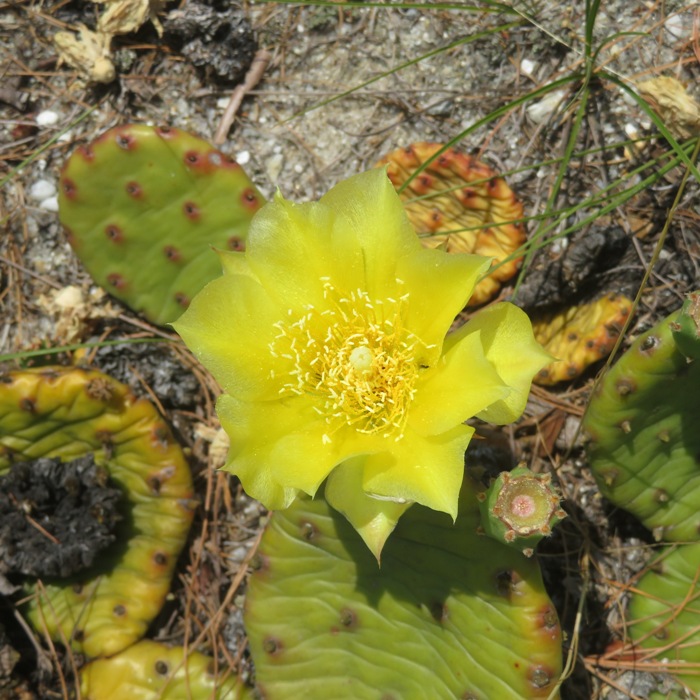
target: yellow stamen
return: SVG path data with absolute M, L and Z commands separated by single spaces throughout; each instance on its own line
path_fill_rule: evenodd
M 331 428 L 324 436 L 324 442 L 330 441 L 332 433 L 346 424 L 363 433 L 379 433 L 397 440 L 402 439 L 409 406 L 413 398 L 419 369 L 426 364 L 419 355 L 423 355 L 426 347 L 418 338 L 403 327 L 402 308 L 408 300 L 408 293 L 397 298 L 371 299 L 367 293 L 358 289 L 342 295 L 327 280 L 323 280 L 327 308 L 321 311 L 311 307 L 297 319 L 277 322 L 278 333 L 270 347 L 271 355 L 277 359 L 288 359 L 290 368 L 287 372 L 276 371 L 276 376 L 281 379 L 280 394 L 290 396 L 309 394 L 318 398 L 314 410 L 325 418 Z

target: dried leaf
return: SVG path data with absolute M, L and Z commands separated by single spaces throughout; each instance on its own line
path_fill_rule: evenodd
M 700 105 L 687 92 L 682 83 L 673 77 L 661 76 L 641 83 L 637 86 L 641 96 L 645 99 L 664 122 L 667 127 L 676 138 L 683 140 L 691 138 L 700 134 Z
M 136 31 L 150 18 L 160 36 L 162 33 L 162 27 L 156 16 L 157 11 L 161 9 L 163 5 L 162 0 L 117 0 L 110 3 L 98 20 L 98 31 L 113 35 L 121 35 Z
M 100 32 L 93 32 L 83 25 L 78 25 L 78 35 L 71 32 L 57 32 L 52 39 L 59 53 L 59 59 L 82 73 L 91 81 L 102 83 L 110 83 L 116 76 L 116 72 L 110 56 L 110 49 L 111 37 Z

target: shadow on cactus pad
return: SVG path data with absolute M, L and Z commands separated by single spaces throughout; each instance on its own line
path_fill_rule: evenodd
M 353 528 L 320 497 L 296 501 L 290 508 L 273 514 L 258 551 L 247 597 L 245 619 L 257 675 L 256 682 L 266 700 L 290 700 L 294 698 L 348 700 L 455 700 L 518 700 L 559 697 L 555 689 L 561 669 L 561 638 L 557 615 L 544 590 L 537 561 L 477 533 L 478 508 L 470 485 L 465 486 L 459 516 L 455 525 L 448 516 L 415 505 L 405 514 L 383 550 L 381 568 Z
M 250 220 L 265 201 L 239 164 L 203 140 L 174 128 L 126 125 L 109 129 L 88 146 L 78 148 L 67 162 L 60 177 L 59 190 L 60 218 L 73 249 L 95 281 L 116 297 L 157 324 L 166 324 L 177 319 L 195 294 L 207 283 L 220 275 L 220 262 L 211 249 L 238 250 L 244 248 Z

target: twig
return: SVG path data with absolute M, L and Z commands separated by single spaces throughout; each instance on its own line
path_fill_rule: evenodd
M 213 141 L 214 145 L 220 146 L 224 143 L 226 139 L 236 114 L 244 98 L 249 91 L 256 87 L 263 75 L 266 68 L 272 57 L 271 53 L 261 48 L 256 54 L 246 75 L 242 84 L 237 86 L 233 91 L 218 128 Z

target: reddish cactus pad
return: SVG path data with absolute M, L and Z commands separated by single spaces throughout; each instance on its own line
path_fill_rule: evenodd
M 502 284 L 512 278 L 517 271 L 520 259 L 516 252 L 526 239 L 526 232 L 520 220 L 523 216 L 523 207 L 505 181 L 486 165 L 469 156 L 450 149 L 443 152 L 408 182 L 420 166 L 434 157 L 443 146 L 433 143 L 417 143 L 389 154 L 377 164 L 388 165 L 388 176 L 397 189 L 405 185 L 399 192 L 410 220 L 426 247 L 443 247 L 449 252 L 472 253 L 494 258 L 493 271 L 477 285 L 469 305 L 474 306 L 484 303 L 497 294 Z
M 580 376 L 590 365 L 607 357 L 611 352 L 632 309 L 632 301 L 623 295 L 612 293 L 596 301 L 578 306 L 571 307 L 562 312 L 551 313 L 533 318 L 533 330 L 536 338 L 557 360 L 544 368 L 535 376 L 534 383 L 545 386 L 551 386 L 563 381 L 570 381 Z
M 220 274 L 219 260 L 210 248 L 241 250 L 244 245 L 251 218 L 265 201 L 237 163 L 201 139 L 173 128 L 156 128 L 143 125 L 128 125 L 114 128 L 104 133 L 89 146 L 78 148 L 68 161 L 60 178 L 59 199 L 61 221 L 69 233 L 70 243 L 92 277 L 113 295 L 157 324 L 173 322 L 201 288 Z

